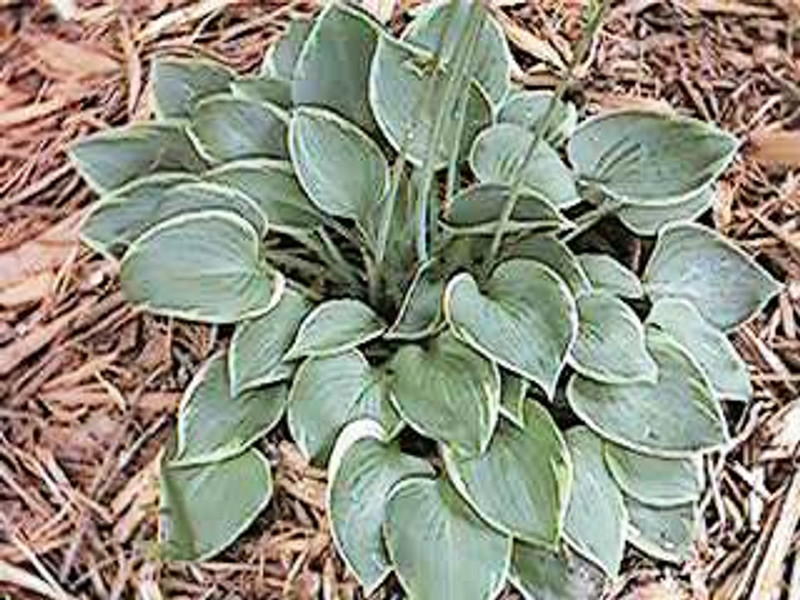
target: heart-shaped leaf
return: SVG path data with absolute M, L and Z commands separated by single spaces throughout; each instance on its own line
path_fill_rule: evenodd
M 507 371 L 503 370 L 501 373 L 501 393 L 500 406 L 501 414 L 512 421 L 520 427 L 524 427 L 524 419 L 526 399 L 529 388 L 529 382 L 523 378 L 515 375 Z
M 201 58 L 183 59 L 171 57 L 159 57 L 153 62 L 151 78 L 155 103 L 155 111 L 159 119 L 188 119 L 195 104 L 205 98 L 215 94 L 228 92 L 234 73 L 224 65 L 210 60 Z
M 698 518 L 696 507 L 692 504 L 686 504 L 670 507 L 655 507 L 643 504 L 630 497 L 625 497 L 630 521 L 629 541 L 632 545 L 649 555 L 660 560 L 679 564 L 691 558 Z
M 481 234 L 492 233 L 496 230 L 498 221 L 511 194 L 510 188 L 501 184 L 490 183 L 473 185 L 455 194 L 444 218 L 444 225 L 457 233 L 466 234 Z M 528 192 L 524 192 L 518 197 L 506 231 L 540 231 L 555 230 L 566 227 L 569 223 L 552 204 L 540 196 Z
M 324 212 L 333 216 L 353 218 L 365 232 L 373 232 L 372 216 L 378 212 L 389 187 L 389 168 L 382 151 L 373 140 L 355 126 L 327 110 L 314 108 L 300 108 L 294 112 L 290 125 L 290 154 L 299 181 L 311 200 Z
M 604 574 L 591 563 L 565 548 L 556 551 L 530 544 L 515 541 L 509 578 L 516 589 L 520 591 L 526 600 L 569 600 L 598 598 L 602 595 L 604 584 Z
M 367 131 L 375 131 L 375 122 L 371 112 L 368 97 L 368 86 L 371 63 L 381 28 L 369 15 L 354 6 L 333 1 L 325 7 L 322 13 L 316 20 L 297 59 L 292 80 L 292 98 L 295 105 L 312 105 L 328 108 Z
M 482 291 L 470 273 L 460 273 L 447 284 L 444 302 L 446 317 L 457 336 L 502 366 L 538 384 L 552 397 L 557 379 L 564 365 L 564 361 L 576 334 L 577 318 L 575 303 L 565 283 L 547 267 L 535 261 L 516 259 L 502 263 L 493 273 Z
M 500 123 L 482 131 L 475 140 L 470 155 L 470 165 L 477 178 L 484 183 L 496 183 L 512 186 L 523 161 L 533 140 L 533 132 L 513 123 Z M 577 203 L 580 199 L 572 174 L 554 149 L 542 141 L 522 172 L 522 183 L 525 189 L 544 198 L 556 207 L 565 207 Z
M 154 216 L 161 212 L 156 208 L 164 203 L 169 190 L 179 184 L 200 181 L 192 174 L 171 173 L 146 176 L 135 180 L 119 188 L 96 203 L 81 227 L 81 240 L 95 250 L 109 257 L 120 258 L 130 243 L 150 226 L 154 225 L 162 218 Z
M 621 489 L 628 495 L 643 503 L 654 506 L 672 506 L 699 500 L 704 488 L 701 464 L 697 458 L 667 459 L 645 455 L 608 442 L 605 445 L 605 458 L 608 469 Z
M 531 259 L 540 262 L 554 271 L 567 283 L 574 296 L 578 296 L 591 290 L 591 284 L 578 259 L 573 253 L 568 246 L 551 234 L 537 234 L 506 245 L 503 249 L 503 257 L 508 259 L 515 258 Z
M 268 217 L 271 229 L 281 233 L 292 234 L 321 226 L 323 220 L 317 209 L 311 202 L 301 188 L 289 162 L 258 159 L 231 162 L 209 172 L 204 176 L 207 180 L 233 187 L 251 198 Z
M 267 216 L 250 198 L 234 189 L 205 182 L 187 181 L 170 186 L 162 191 L 153 191 L 153 184 L 162 181 L 146 178 L 121 187 L 110 201 L 104 202 L 93 219 L 96 229 L 98 225 L 114 236 L 113 245 L 125 248 L 137 238 L 160 223 L 177 216 L 211 210 L 230 212 L 244 218 L 262 237 L 267 233 Z
M 579 319 L 578 336 L 570 352 L 570 362 L 574 369 L 586 377 L 599 381 L 611 383 L 625 383 L 635 381 L 655 381 L 658 374 L 658 367 L 646 348 L 644 327 L 635 312 L 618 298 L 604 293 L 592 293 L 577 297 L 577 304 Z
M 290 83 L 280 78 L 261 75 L 254 77 L 244 77 L 231 82 L 230 89 L 235 97 L 257 102 L 262 102 L 288 110 L 292 108 L 291 89 Z
M 381 130 L 396 151 L 403 154 L 412 165 L 419 167 L 426 163 L 429 148 L 433 141 L 433 136 L 440 108 L 445 101 L 448 73 L 441 68 L 437 68 L 430 54 L 419 48 L 384 35 L 379 40 L 370 74 L 370 101 L 375 118 Z M 466 152 L 476 135 L 491 119 L 491 109 L 488 100 L 477 84 L 471 84 L 468 90 L 465 124 L 459 140 L 459 148 Z M 458 137 L 458 120 L 446 115 L 446 120 L 442 123 L 438 146 L 432 153 L 434 166 L 439 169 L 447 165 Z
M 412 477 L 404 480 L 394 487 L 388 502 L 385 530 L 386 544 L 400 582 L 411 598 L 445 600 L 488 600 L 498 595 L 504 584 L 509 566 L 512 545 L 510 538 L 494 530 L 481 520 L 461 498 L 446 479 Z
M 749 400 L 752 390 L 747 366 L 729 339 L 720 331 L 706 321 L 695 307 L 687 300 L 664 298 L 655 303 L 647 318 L 647 324 L 661 329 L 681 345 L 687 354 L 692 357 L 708 379 L 716 394 L 725 399 L 745 401 Z
M 232 391 L 236 394 L 253 387 L 275 383 L 287 379 L 291 376 L 292 370 L 283 360 L 296 335 L 302 321 L 311 309 L 310 303 L 299 293 L 291 289 L 287 289 L 276 306 L 269 312 L 254 319 L 242 322 L 237 325 L 231 341 L 229 355 L 229 367 Z
M 286 354 L 286 358 L 292 360 L 306 356 L 323 356 L 332 355 L 358 346 L 382 335 L 386 328 L 382 321 L 369 306 L 358 300 L 348 298 L 327 301 L 317 306 L 302 322 L 293 345 Z
M 151 229 L 131 245 L 122 260 L 120 275 L 123 293 L 129 301 L 154 313 L 192 320 L 216 323 L 228 323 L 258 316 L 273 308 L 283 292 L 285 281 L 281 274 L 268 269 L 262 259 L 258 232 L 245 220 L 229 211 L 204 211 L 174 217 Z
M 407 42 L 433 53 L 439 52 L 440 59 L 447 68 L 451 67 L 456 55 L 458 42 L 467 32 L 469 12 L 469 2 L 460 2 L 441 1 L 430 3 L 422 8 L 403 33 L 402 39 Z M 485 10 L 482 15 L 484 20 L 478 37 L 472 50 L 471 69 L 472 75 L 495 104 L 500 104 L 507 94 L 510 83 L 512 57 L 502 28 Z
M 287 135 L 286 118 L 281 109 L 269 104 L 235 97 L 231 95 L 217 95 L 206 99 L 199 103 L 193 111 L 190 130 L 197 142 L 201 151 L 210 161 L 218 163 L 250 158 L 286 158 L 288 154 L 286 141 Z
M 567 397 L 570 405 L 579 417 L 603 437 L 631 449 L 666 457 L 687 457 L 697 452 L 710 450 L 726 442 L 728 438 L 726 423 L 719 404 L 704 376 L 681 347 L 662 333 L 649 328 L 647 332 L 647 346 L 659 369 L 657 383 L 640 382 L 623 384 L 602 383 L 577 375 L 572 378 L 567 388 Z
M 180 468 L 169 466 L 170 453 L 165 453 L 161 466 L 159 539 L 163 545 L 165 557 L 171 560 L 184 560 L 201 561 L 209 559 L 231 545 L 253 522 L 270 501 L 273 487 L 269 463 L 259 451 L 252 449 L 230 459 L 197 466 Z
M 584 426 L 573 427 L 565 433 L 573 465 L 574 477 L 565 523 L 565 537 L 581 555 L 599 566 L 611 577 L 617 576 L 622 561 L 628 518 L 622 492 L 607 470 L 604 461 L 602 440 Z
M 780 289 L 779 284 L 750 257 L 712 230 L 697 224 L 680 223 L 663 228 L 643 275 L 646 293 L 655 301 L 666 297 L 687 299 L 696 307 L 705 319 L 720 329 L 730 330 L 748 319 L 761 309 Z
M 390 327 L 386 334 L 387 339 L 415 340 L 430 336 L 442 318 L 442 301 L 445 285 L 444 281 L 438 277 L 433 266 L 429 263 L 420 267 L 409 285 L 395 321 Z
M 631 110 L 604 114 L 585 121 L 577 128 L 568 145 L 569 158 L 581 177 L 588 183 L 598 186 L 608 195 L 631 204 L 663 204 L 669 199 L 676 201 L 684 200 L 709 185 L 731 162 L 739 144 L 736 138 L 710 124 L 698 120 L 661 113 Z
M 498 419 L 500 395 L 500 380 L 497 366 L 458 340 L 448 331 L 423 345 L 404 344 L 389 362 L 389 369 L 392 374 L 392 401 L 403 420 L 423 435 L 448 444 L 459 452 L 470 455 L 481 453 L 486 449 Z
M 317 464 L 325 464 L 338 434 L 349 422 L 362 418 L 371 418 L 378 422 L 391 436 L 402 423 L 389 400 L 382 374 L 373 369 L 361 353 L 355 349 L 332 356 L 307 359 L 301 364 L 296 373 L 291 387 L 287 418 L 292 437 L 304 455 Z
M 553 99 L 553 93 L 549 91 L 535 90 L 520 90 L 512 93 L 500 107 L 496 120 L 501 123 L 512 123 L 526 128 L 533 131 L 544 117 Z M 577 124 L 577 111 L 573 103 L 555 99 L 556 108 L 550 123 L 544 133 L 544 139 L 554 147 L 558 147 L 565 143 L 572 135 Z
M 524 541 L 551 546 L 555 545 L 561 533 L 572 481 L 572 467 L 565 442 L 557 426 L 545 409 L 538 402 L 528 401 L 524 410 L 524 427 L 501 418 L 487 451 L 478 457 L 466 457 L 445 451 L 445 461 L 448 473 L 458 490 L 485 520 L 497 529 Z
M 287 82 L 291 82 L 293 78 L 297 60 L 314 24 L 313 21 L 306 21 L 293 18 L 289 23 L 286 31 L 273 43 L 267 48 L 261 67 L 261 74 L 281 79 Z
M 329 468 L 328 511 L 334 543 L 348 567 L 357 577 L 368 597 L 373 593 L 392 569 L 384 544 L 382 530 L 386 517 L 386 506 L 390 490 L 400 481 L 411 476 L 434 476 L 434 470 L 425 460 L 401 452 L 396 444 L 389 444 L 384 441 L 385 433 L 375 421 L 362 420 L 349 424 L 339 437 L 333 451 Z
M 82 139 L 72 145 L 69 151 L 71 160 L 87 183 L 96 191 L 101 193 L 111 191 L 138 178 L 157 173 L 176 172 L 201 173 L 205 168 L 205 164 L 195 149 L 182 125 L 161 123 L 141 123 L 122 128 L 104 131 Z
M 217 462 L 242 453 L 275 426 L 280 419 L 287 402 L 288 388 L 282 384 L 251 389 L 239 394 L 233 394 L 230 385 L 227 360 L 224 355 L 217 355 L 209 360 L 196 375 L 184 393 L 179 409 L 178 424 L 178 444 L 176 454 L 170 465 L 183 466 Z
M 712 206 L 716 192 L 715 186 L 710 185 L 678 202 L 660 205 L 654 203 L 646 205 L 624 205 L 616 213 L 620 220 L 632 231 L 637 235 L 644 237 L 657 235 L 660 229 L 672 223 L 683 221 L 695 221 Z
M 625 298 L 636 299 L 644 297 L 644 293 L 641 283 L 636 275 L 629 269 L 610 256 L 603 254 L 580 254 L 578 259 L 584 272 L 588 278 L 594 290 L 608 293 Z

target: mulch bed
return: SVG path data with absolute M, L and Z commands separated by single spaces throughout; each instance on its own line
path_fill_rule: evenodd
M 291 15 L 317 10 L 313 2 L 127 0 L 123 2 L 81 2 L 73 20 L 60 19 L 53 6 L 71 3 L 0 0 L 0 593 L 12 598 L 359 598 L 357 587 L 333 552 L 324 516 L 324 473 L 307 466 L 280 431 L 263 444 L 277 470 L 275 497 L 268 511 L 235 547 L 213 562 L 192 566 L 162 565 L 155 546 L 157 492 L 155 459 L 170 429 L 180 393 L 200 363 L 224 342 L 224 332 L 137 313 L 120 296 L 115 265 L 77 244 L 78 225 L 93 197 L 66 161 L 64 147 L 79 135 L 149 115 L 148 77 L 149 61 L 156 52 L 203 53 L 243 70 L 252 69 Z M 736 440 L 706 462 L 709 486 L 704 502 L 704 525 L 695 558 L 678 570 L 631 555 L 625 573 L 608 595 L 615 598 L 800 599 L 800 476 L 796 469 L 800 431 L 800 45 L 800 4 L 793 0 L 754 4 L 727 0 L 628 0 L 614 6 L 580 84 L 569 93 L 587 111 L 631 106 L 678 111 L 715 121 L 745 140 L 742 156 L 722 180 L 712 220 L 721 231 L 737 240 L 787 285 L 780 297 L 737 335 L 736 343 L 752 367 L 756 393 L 751 402 L 730 412 Z M 530 86 L 550 86 L 580 27 L 581 1 L 498 2 L 521 68 L 516 76 Z M 389 587 L 379 597 L 397 597 Z

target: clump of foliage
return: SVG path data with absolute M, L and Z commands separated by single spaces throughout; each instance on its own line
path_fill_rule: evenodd
M 235 328 L 227 351 L 212 357 L 196 375 L 181 401 L 176 434 L 164 454 L 161 476 L 161 541 L 165 558 L 205 560 L 231 544 L 268 504 L 272 491 L 270 465 L 255 444 L 282 421 L 307 459 L 330 470 L 328 511 L 336 547 L 369 593 L 392 571 L 412 598 L 491 599 L 509 581 L 528 597 L 589 597 L 600 573 L 617 575 L 626 542 L 662 560 L 681 561 L 690 551 L 702 481 L 699 458 L 729 440 L 723 402 L 746 402 L 751 392 L 747 370 L 726 334 L 760 309 L 778 287 L 763 269 L 709 228 L 692 222 L 713 203 L 715 181 L 737 152 L 737 140 L 711 125 L 682 117 L 636 111 L 613 112 L 579 121 L 576 107 L 562 98 L 565 84 L 554 92 L 519 90 L 510 81 L 512 59 L 502 30 L 480 2 L 454 1 L 424 6 L 398 39 L 356 6 L 332 3 L 312 22 L 297 21 L 267 53 L 260 73 L 244 76 L 204 59 L 160 58 L 152 70 L 157 119 L 92 136 L 73 146 L 72 159 L 101 198 L 82 228 L 88 245 L 120 262 L 122 289 L 130 302 L 156 314 Z

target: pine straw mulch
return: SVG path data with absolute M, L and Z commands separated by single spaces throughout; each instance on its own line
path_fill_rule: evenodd
M 92 197 L 62 153 L 68 141 L 96 129 L 146 117 L 150 109 L 147 82 L 149 59 L 157 52 L 200 52 L 250 70 L 290 15 L 316 10 L 311 2 L 204 0 L 192 3 L 163 0 L 82 3 L 71 21 L 59 19 L 49 2 L 0 0 L 0 593 L 12 598 L 358 598 L 358 592 L 332 551 L 323 514 L 324 473 L 308 468 L 280 432 L 263 445 L 277 468 L 276 494 L 270 508 L 240 543 L 213 562 L 192 566 L 161 565 L 153 544 L 157 511 L 155 458 L 170 429 L 180 393 L 201 361 L 222 342 L 214 330 L 139 314 L 123 303 L 114 266 L 77 244 L 77 227 Z M 800 54 L 796 40 L 800 11 L 797 0 L 753 4 L 730 0 L 629 0 L 615 5 L 582 83 L 571 95 L 590 110 L 631 105 L 681 111 L 716 121 L 748 141 L 742 157 L 724 178 L 713 217 L 718 229 L 738 240 L 788 286 L 735 340 L 751 365 L 757 392 L 748 406 L 730 411 L 736 439 L 727 451 L 708 460 L 709 489 L 704 501 L 704 527 L 695 559 L 678 570 L 632 556 L 609 598 L 711 598 L 715 600 L 800 598 L 800 476 L 795 468 L 800 438 L 800 176 Z M 515 75 L 531 86 L 551 85 L 579 28 L 581 1 L 501 2 L 502 17 L 522 67 Z

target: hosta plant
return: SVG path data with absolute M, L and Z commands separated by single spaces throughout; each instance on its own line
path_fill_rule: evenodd
M 82 139 L 71 149 L 72 160 L 101 198 L 82 227 L 86 244 L 119 262 L 123 293 L 130 302 L 154 314 L 216 325 L 229 344 L 197 371 L 180 404 L 175 435 L 162 455 L 160 543 L 165 559 L 203 560 L 231 545 L 271 500 L 271 467 L 257 443 L 281 422 L 310 463 L 329 468 L 328 508 L 331 532 L 340 556 L 369 594 L 392 572 L 411 598 L 492 599 L 509 582 L 528 598 L 591 598 L 601 577 L 617 575 L 626 543 L 664 561 L 680 561 L 690 554 L 702 486 L 701 456 L 727 444 L 726 403 L 747 401 L 751 392 L 747 369 L 727 335 L 774 295 L 778 285 L 759 265 L 707 226 L 692 222 L 713 204 L 716 181 L 737 152 L 737 139 L 709 124 L 678 116 L 631 110 L 579 118 L 580 111 L 557 91 L 524 91 L 510 82 L 513 59 L 501 27 L 482 3 L 457 0 L 423 6 L 398 37 L 356 6 L 329 3 L 313 21 L 296 21 L 268 51 L 258 73 L 241 74 L 206 59 L 160 57 L 151 71 L 156 118 Z

